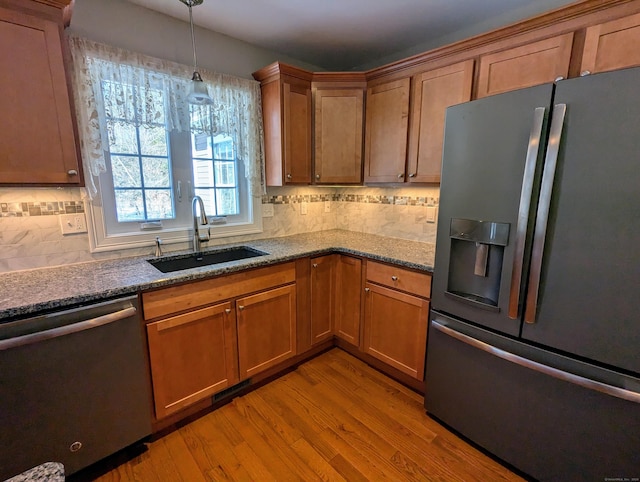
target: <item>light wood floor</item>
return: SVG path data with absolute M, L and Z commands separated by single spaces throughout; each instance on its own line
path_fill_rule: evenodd
M 523 480 L 463 441 L 426 416 L 423 406 L 423 398 L 339 349 L 332 349 L 280 378 L 212 412 L 150 444 L 147 451 L 100 477 L 99 481 L 183 481 L 188 482 L 230 480 L 253 481 L 325 480 L 332 481 L 397 480 L 480 481 Z

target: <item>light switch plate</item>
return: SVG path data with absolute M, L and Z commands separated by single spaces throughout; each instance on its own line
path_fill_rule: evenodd
M 307 214 L 308 204 L 307 202 L 303 201 L 300 206 L 300 213 L 301 215 L 305 215 Z
M 78 213 L 74 214 L 63 214 L 59 216 L 61 231 L 63 235 L 71 234 L 86 233 L 87 229 L 86 221 L 84 213 Z
M 436 222 L 437 214 L 437 207 L 435 206 L 427 206 L 426 211 L 426 219 L 427 223 L 434 223 Z
M 273 217 L 274 215 L 274 205 L 270 203 L 268 203 L 262 205 L 262 216 L 265 217 Z

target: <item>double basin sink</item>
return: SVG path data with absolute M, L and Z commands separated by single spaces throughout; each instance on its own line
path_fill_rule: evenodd
M 172 256 L 155 259 L 146 260 L 152 265 L 161 272 L 166 273 L 223 263 L 267 255 L 267 253 L 251 248 L 242 246 L 233 248 L 215 251 Z

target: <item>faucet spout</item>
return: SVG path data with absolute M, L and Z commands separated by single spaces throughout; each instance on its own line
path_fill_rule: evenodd
M 194 231 L 193 236 L 193 245 L 195 254 L 201 252 L 201 243 L 209 240 L 209 231 L 205 235 L 201 237 L 199 225 L 207 226 L 209 222 L 207 218 L 203 201 L 201 197 L 197 195 L 193 197 L 192 204 L 193 227 Z M 197 207 L 200 209 L 200 215 L 198 220 Z

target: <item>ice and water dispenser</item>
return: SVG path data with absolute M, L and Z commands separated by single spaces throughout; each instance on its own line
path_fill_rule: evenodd
M 504 249 L 507 245 L 509 234 L 509 224 L 485 221 L 452 218 L 450 226 L 450 238 L 451 244 L 447 290 L 445 294 L 460 301 L 491 311 L 499 311 L 498 300 L 500 289 Z

